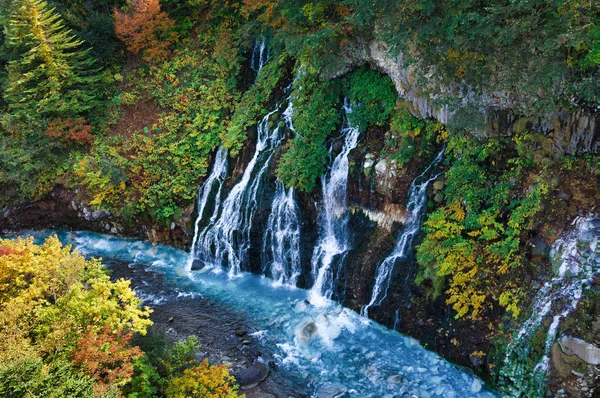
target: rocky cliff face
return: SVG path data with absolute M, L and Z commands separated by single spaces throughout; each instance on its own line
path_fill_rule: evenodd
M 422 118 L 433 118 L 445 124 L 465 126 L 465 122 L 458 119 L 466 118 L 474 134 L 485 136 L 508 135 L 528 129 L 543 133 L 545 139 L 544 145 L 550 147 L 557 156 L 564 154 L 598 153 L 600 149 L 598 138 L 600 125 L 598 113 L 587 113 L 580 110 L 569 111 L 540 115 L 528 111 L 526 103 L 535 102 L 532 98 L 525 99 L 525 94 L 502 92 L 478 92 L 471 87 L 458 84 L 450 86 L 436 82 L 435 71 L 431 70 L 427 75 L 428 81 L 419 78 L 416 71 L 423 66 L 418 63 L 406 64 L 401 53 L 395 57 L 382 42 L 366 42 L 357 40 L 354 44 L 347 46 L 339 57 L 339 62 L 323 73 L 323 77 L 330 78 L 342 76 L 358 66 L 366 64 L 389 76 L 395 84 L 399 96 L 412 104 L 411 113 Z M 452 109 L 441 100 L 445 94 L 455 99 Z M 459 114 L 466 109 L 471 113 L 467 116 Z

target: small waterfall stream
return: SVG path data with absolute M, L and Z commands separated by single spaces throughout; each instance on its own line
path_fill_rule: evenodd
M 271 206 L 271 211 L 266 228 L 262 253 L 263 269 L 263 274 L 271 277 L 275 286 L 280 285 L 295 287 L 302 270 L 301 266 L 300 231 L 299 209 L 295 200 L 295 193 L 293 188 L 286 189 L 283 183 L 277 180 L 275 194 Z M 293 113 L 293 103 L 290 97 L 287 108 L 282 115 L 287 127 L 291 132 L 295 133 L 292 117 Z
M 347 192 L 349 167 L 348 154 L 357 146 L 360 133 L 359 129 L 350 124 L 347 115 L 353 111 L 346 98 L 343 107 L 346 114 L 345 126 L 341 129 L 344 137 L 344 143 L 341 151 L 336 157 L 326 175 L 321 178 L 323 198 L 319 218 L 319 238 L 313 252 L 311 263 L 314 283 L 309 293 L 311 303 L 320 306 L 324 305 L 333 297 L 335 274 L 343 264 L 344 258 L 349 249 L 348 234 L 348 223 Z
M 368 318 L 368 311 L 371 306 L 380 306 L 386 297 L 393 275 L 393 270 L 397 260 L 405 258 L 409 253 L 412 247 L 413 239 L 420 229 L 424 215 L 426 211 L 426 192 L 428 185 L 439 176 L 435 172 L 443 157 L 444 149 L 442 149 L 425 171 L 414 179 L 410 186 L 408 203 L 406 208 L 410 218 L 405 226 L 392 253 L 379 264 L 376 271 L 376 277 L 370 301 L 361 310 L 361 315 Z
M 270 52 L 266 42 L 266 39 L 263 35 L 260 39 L 256 40 L 252 53 L 251 62 L 251 68 L 258 74 L 260 71 L 268 61 L 270 56 Z
M 200 224 L 205 216 L 204 212 L 207 208 L 208 203 L 210 199 L 214 199 L 214 210 L 210 222 L 214 222 L 214 218 L 217 216 L 221 200 L 221 193 L 224 181 L 227 176 L 227 169 L 228 163 L 227 159 L 228 155 L 227 151 L 220 147 L 215 155 L 215 159 L 211 173 L 207 178 L 199 190 L 197 209 L 198 213 L 194 228 L 194 235 L 191 247 L 190 254 L 188 261 L 188 269 L 191 270 L 193 263 L 197 256 L 197 246 Z M 216 184 L 217 190 L 215 196 L 211 195 L 214 190 Z
M 576 227 L 571 231 L 566 233 L 555 242 L 551 250 L 551 257 L 557 276 L 544 284 L 535 297 L 531 310 L 532 314 L 523 325 L 506 349 L 505 364 L 500 373 L 500 385 L 514 397 L 543 397 L 547 377 L 550 350 L 555 340 L 560 321 L 575 309 L 581 298 L 584 289 L 588 287 L 591 281 L 600 270 L 595 262 L 596 256 L 600 256 L 598 244 L 598 235 L 590 219 L 577 218 L 573 223 Z M 542 356 L 533 368 L 533 375 L 529 363 L 532 353 L 532 340 L 539 329 L 543 327 L 543 322 L 549 315 L 552 320 L 546 334 Z
M 286 285 L 295 287 L 301 273 L 300 250 L 300 222 L 298 216 L 298 208 L 294 198 L 294 192 L 293 188 L 286 189 L 281 181 L 277 181 L 275 195 L 271 206 L 272 211 L 269 217 L 264 239 L 263 252 L 263 274 L 271 277 L 276 285 Z

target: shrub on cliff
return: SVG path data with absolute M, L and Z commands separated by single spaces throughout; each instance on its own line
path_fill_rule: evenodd
M 524 294 L 524 287 L 518 282 L 523 275 L 527 264 L 523 254 L 522 239 L 541 210 L 543 202 L 549 191 L 542 172 L 532 180 L 525 179 L 527 170 L 524 164 L 524 158 L 510 151 L 511 143 L 504 139 L 496 139 L 485 142 L 465 136 L 455 136 L 449 140 L 447 154 L 453 165 L 445 176 L 444 205 L 429 214 L 423 228 L 425 236 L 417 251 L 417 260 L 421 267 L 421 273 L 418 280 L 431 279 L 436 297 L 446 286 L 447 302 L 456 312 L 456 317 L 466 316 L 477 319 L 487 310 L 499 305 L 512 313 L 513 317 L 518 318 L 521 310 L 519 303 Z M 521 187 L 517 182 L 524 179 L 527 185 Z

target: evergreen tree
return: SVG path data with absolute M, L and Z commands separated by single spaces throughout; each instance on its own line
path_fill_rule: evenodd
M 5 97 L 11 114 L 18 119 L 31 122 L 43 119 L 80 117 L 97 103 L 95 95 L 100 79 L 99 70 L 94 68 L 95 60 L 89 56 L 89 50 L 81 50 L 82 41 L 76 39 L 70 30 L 66 29 L 60 16 L 42 0 L 18 0 L 13 4 L 13 8 L 5 30 L 7 44 L 18 56 L 8 63 L 8 77 Z

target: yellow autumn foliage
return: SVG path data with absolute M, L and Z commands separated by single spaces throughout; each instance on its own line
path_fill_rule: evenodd
M 72 252 L 70 246 L 63 246 L 57 237 L 53 236 L 40 245 L 34 244 L 33 238 L 10 240 L 0 239 L 0 365 L 27 357 L 68 356 L 72 351 L 80 334 L 91 327 L 98 332 L 107 325 L 112 331 L 122 330 L 143 333 L 150 324 L 149 315 L 151 310 L 141 307 L 141 301 L 125 280 L 111 281 L 99 260 L 87 260 L 77 252 Z

